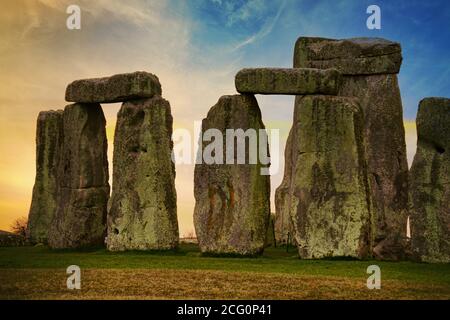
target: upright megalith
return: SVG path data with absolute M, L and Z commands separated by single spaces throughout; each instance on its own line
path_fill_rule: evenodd
M 77 80 L 68 85 L 66 92 L 66 101 L 82 103 L 109 103 L 122 102 L 137 99 L 146 98 L 150 98 L 156 95 L 161 95 L 161 86 L 158 77 L 150 73 L 140 71 L 138 72 L 114 75 L 110 77 Z
M 153 98 L 125 102 L 119 111 L 116 127 L 114 145 L 113 168 L 113 184 L 108 221 L 107 248 L 112 251 L 133 250 L 161 250 L 175 248 L 178 244 L 179 233 L 178 228 L 175 183 L 175 168 L 171 156 L 173 145 L 171 140 L 172 130 L 172 116 L 169 102 L 159 96 Z
M 238 72 L 235 78 L 235 84 L 237 91 L 241 93 L 262 94 L 282 94 L 291 95 L 314 94 L 337 94 L 341 80 L 341 74 L 335 69 L 330 69 L 324 70 L 308 68 L 292 68 L 288 69 L 276 68 L 246 68 Z
M 267 137 L 264 128 L 259 107 L 255 97 L 251 95 L 222 96 L 216 105 L 211 108 L 207 116 L 202 123 L 202 139 L 200 147 L 201 163 L 196 164 L 194 176 L 194 194 L 196 202 L 194 213 L 194 222 L 200 248 L 203 253 L 249 255 L 259 254 L 263 252 L 270 215 L 270 177 L 264 174 L 267 160 L 261 158 L 261 151 L 268 151 Z M 245 154 L 239 154 L 239 143 L 245 146 Z M 238 163 L 245 158 L 244 164 Z M 211 157 L 219 161 L 211 161 Z
M 297 97 L 294 114 L 294 121 L 291 133 L 292 149 L 292 162 L 288 200 L 295 238 L 300 257 L 308 259 L 341 256 L 363 258 L 370 255 L 371 247 L 371 203 L 367 172 L 363 123 L 363 115 L 357 99 L 352 98 L 317 95 L 311 96 Z
M 292 127 L 289 133 L 286 143 L 284 156 L 285 160 L 284 173 L 282 182 L 275 192 L 275 206 L 276 210 L 274 226 L 275 230 L 275 236 L 277 243 L 284 244 L 293 243 L 293 234 L 294 236 L 292 221 L 290 212 L 291 208 L 290 203 L 291 198 L 290 195 L 290 191 L 292 182 L 291 178 L 293 174 L 292 169 L 296 160 L 293 157 L 294 155 L 292 151 L 294 142 L 293 139 L 293 132 L 294 128 Z
M 106 122 L 103 112 L 99 104 L 86 104 L 76 103 L 66 107 L 63 113 L 63 140 L 58 168 L 58 182 L 57 209 L 49 233 L 48 243 L 51 248 L 76 248 L 103 245 L 106 231 L 106 225 L 107 203 L 109 198 L 108 165 L 107 157 Z
M 301 68 L 307 67 L 328 69 L 335 68 L 343 74 L 343 80 L 339 95 L 349 97 L 357 97 L 362 107 L 364 115 L 364 130 L 367 143 L 366 148 L 368 163 L 369 179 L 373 197 L 375 230 L 374 239 L 375 243 L 373 252 L 376 257 L 382 259 L 401 259 L 404 255 L 404 247 L 406 239 L 406 227 L 408 204 L 408 171 L 402 105 L 397 77 L 402 61 L 400 44 L 379 38 L 359 38 L 340 40 L 302 37 L 296 41 L 294 56 L 294 67 Z
M 450 98 L 426 98 L 421 101 L 416 121 L 418 134 L 417 151 L 410 171 L 412 208 L 411 217 L 411 236 L 412 252 L 415 258 L 427 262 L 450 262 Z
M 28 240 L 32 243 L 47 243 L 49 229 L 56 210 L 58 189 L 58 180 L 57 176 L 59 160 L 62 145 L 63 117 L 63 110 L 56 111 L 44 111 L 40 112 L 37 120 L 36 141 L 36 173 L 31 206 L 29 213 L 27 232 Z

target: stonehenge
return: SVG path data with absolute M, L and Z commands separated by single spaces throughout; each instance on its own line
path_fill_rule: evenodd
M 294 244 L 301 259 L 344 257 L 360 259 L 399 260 L 410 258 L 425 262 L 450 262 L 450 98 L 425 98 L 420 103 L 417 118 L 417 150 L 412 167 L 408 170 L 402 102 L 397 78 L 402 62 L 401 44 L 378 38 L 356 38 L 340 40 L 301 36 L 295 43 L 293 68 L 244 68 L 235 75 L 236 95 L 223 95 L 203 119 L 194 176 L 195 205 L 193 219 L 200 250 L 203 254 L 258 255 L 269 245 Z M 170 103 L 162 97 L 161 85 L 157 76 L 147 72 L 140 71 L 103 78 L 77 80 L 67 86 L 65 100 L 73 103 L 58 111 L 43 111 L 38 115 L 36 141 L 36 175 L 28 223 L 28 240 L 32 243 L 45 243 L 56 249 L 104 246 L 111 251 L 140 250 L 169 250 L 177 248 L 179 241 L 172 134 L 173 121 Z M 286 144 L 283 180 L 275 193 L 275 217 L 270 213 L 270 162 L 268 138 L 256 94 L 295 95 L 292 125 Z M 112 189 L 109 184 L 107 152 L 106 123 L 101 104 L 122 102 L 117 118 L 114 137 Z M 407 238 L 407 221 L 410 216 L 411 240 Z
M 410 172 L 412 209 L 411 214 L 411 230 L 412 254 L 415 259 L 426 262 L 450 262 L 450 128 L 450 98 L 425 98 L 420 103 L 416 122 L 418 134 L 417 151 Z
M 261 175 L 260 169 L 263 165 L 258 157 L 255 164 L 250 163 L 233 165 L 200 163 L 195 165 L 194 182 L 194 194 L 195 198 L 194 223 L 200 249 L 203 253 L 222 254 L 253 255 L 261 253 L 265 247 L 267 231 L 270 217 L 270 179 L 268 175 Z M 230 146 L 225 145 L 227 140 L 225 136 L 227 130 L 231 129 L 247 131 L 249 129 L 259 130 L 265 128 L 261 118 L 261 113 L 257 101 L 253 95 L 235 95 L 221 97 L 215 106 L 210 109 L 207 116 L 202 122 L 202 134 L 210 129 L 215 130 L 222 136 L 223 152 Z M 257 139 L 258 146 L 267 149 L 267 138 L 264 142 L 258 134 Z M 200 147 L 204 153 L 209 144 L 204 141 Z M 245 149 L 245 158 L 250 158 L 250 148 Z M 234 158 L 238 157 L 238 153 L 234 151 Z M 232 148 L 234 149 L 234 138 Z
M 408 167 L 406 153 L 405 133 L 403 123 L 403 111 L 397 77 L 402 61 L 400 44 L 379 38 L 358 38 L 342 40 L 300 37 L 296 42 L 294 53 L 294 68 L 304 67 L 327 68 L 335 68 L 343 74 L 342 86 L 337 95 L 358 98 L 364 114 L 366 149 L 368 160 L 369 181 L 373 199 L 375 228 L 373 252 L 376 258 L 394 260 L 402 259 L 405 251 L 406 239 L 406 229 L 408 210 Z
M 62 146 L 63 114 L 62 110 L 55 111 L 44 111 L 40 112 L 37 120 L 36 141 L 36 172 L 35 183 L 33 189 L 31 206 L 29 214 L 27 230 L 27 237 L 31 243 L 47 243 L 48 239 L 48 231 L 54 216 L 57 204 L 58 184 L 57 174 L 58 170 L 59 158 Z
M 76 103 L 65 107 L 63 114 L 63 136 L 57 176 L 58 188 L 56 199 L 57 204 L 53 219 L 49 229 L 48 242 L 50 247 L 59 249 L 68 248 L 80 248 L 92 246 L 99 246 L 103 244 L 106 230 L 106 223 L 107 205 L 110 191 L 107 155 L 106 121 L 100 104 L 90 104 Z
M 289 180 L 289 208 L 294 231 L 293 235 L 301 258 L 308 259 L 341 256 L 359 258 L 365 258 L 370 255 L 371 247 L 370 233 L 371 221 L 371 203 L 368 182 L 362 111 L 357 98 L 319 95 L 296 96 L 293 125 L 291 134 L 292 148 L 292 161 L 288 169 L 291 173 Z
M 111 202 L 108 217 L 108 227 L 107 248 L 112 251 L 156 249 L 154 250 L 174 249 L 178 244 L 178 229 L 175 183 L 175 166 L 171 159 L 172 145 L 172 116 L 169 102 L 158 95 L 152 98 L 125 102 L 118 113 L 114 142 L 113 169 L 113 184 Z
M 169 102 L 161 97 L 161 86 L 156 76 L 146 72 L 136 72 L 103 78 L 78 80 L 68 85 L 66 92 L 66 101 L 76 102 L 57 112 L 43 112 L 39 115 L 37 133 L 37 171 L 32 203 L 29 215 L 29 242 L 44 242 L 54 249 L 81 248 L 107 245 L 109 250 L 162 250 L 175 248 L 178 243 L 178 227 L 176 207 L 175 170 L 171 157 L 172 145 L 172 119 Z M 110 201 L 110 191 L 107 152 L 106 121 L 100 103 L 123 102 L 118 118 L 115 136 L 113 193 Z

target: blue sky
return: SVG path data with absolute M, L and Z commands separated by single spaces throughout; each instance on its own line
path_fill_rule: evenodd
M 221 48 L 220 55 L 228 55 L 228 59 L 235 59 L 243 66 L 275 66 L 290 67 L 292 63 L 292 55 L 294 42 L 300 35 L 336 38 L 344 38 L 360 36 L 381 37 L 401 42 L 404 60 L 399 78 L 404 106 L 405 118 L 414 120 L 419 100 L 427 96 L 450 96 L 450 3 L 446 1 L 372 1 L 350 0 L 340 1 L 277 0 L 273 1 L 255 0 L 246 1 L 216 0 L 195 0 L 189 1 L 189 13 L 195 22 L 190 43 L 201 57 L 202 53 L 217 52 L 213 49 Z M 382 24 L 381 30 L 368 30 L 366 26 L 367 6 L 375 4 L 381 8 Z M 178 1 L 173 1 L 176 8 Z

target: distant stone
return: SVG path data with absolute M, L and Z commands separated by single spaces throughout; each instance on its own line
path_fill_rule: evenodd
M 106 121 L 100 104 L 73 104 L 66 107 L 63 114 L 63 141 L 60 161 L 58 171 L 58 184 L 57 209 L 50 229 L 48 243 L 51 248 L 78 248 L 103 245 L 106 231 L 106 221 L 107 205 L 109 197 L 108 168 L 107 154 Z
M 0 230 L 0 247 L 12 247 L 23 246 L 26 244 L 26 240 L 23 236 L 9 232 Z
M 238 72 L 235 78 L 235 83 L 237 91 L 241 93 L 262 94 L 276 94 L 293 95 L 316 94 L 337 94 L 341 80 L 341 74 L 335 69 L 324 70 L 305 68 L 286 69 L 274 68 L 255 68 L 253 69 L 244 69 Z
M 394 42 L 377 38 L 363 38 L 343 40 L 337 40 L 318 38 L 301 38 L 297 41 L 294 56 L 294 67 L 311 67 L 310 61 L 325 62 L 325 65 L 314 65 L 315 67 L 326 68 L 334 67 L 343 73 L 343 81 L 338 96 L 358 98 L 365 118 L 364 125 L 365 138 L 367 142 L 366 150 L 370 185 L 372 192 L 374 211 L 374 246 L 373 253 L 376 258 L 386 260 L 399 260 L 405 258 L 406 230 L 408 211 L 408 172 L 402 102 L 396 73 L 400 69 L 401 58 L 400 45 Z M 386 59 L 394 64 L 381 64 L 379 58 Z M 348 69 L 344 62 L 356 68 L 356 72 Z
M 332 257 L 344 257 L 365 258 L 371 255 L 371 241 L 370 237 L 371 221 L 371 203 L 368 183 L 363 124 L 363 114 L 356 99 L 330 96 L 305 96 L 296 98 L 294 121 L 292 131 L 293 151 L 292 176 L 288 177 L 290 187 L 289 192 L 290 214 L 293 222 L 294 234 L 300 257 L 306 259 Z
M 163 250 L 175 248 L 178 244 L 179 234 L 177 216 L 175 181 L 175 167 L 171 157 L 173 145 L 171 140 L 172 132 L 172 116 L 169 102 L 158 96 L 149 99 L 137 100 L 124 103 L 119 111 L 116 127 L 114 145 L 113 187 L 111 199 L 111 205 L 108 216 L 108 227 L 107 248 L 112 251 L 133 250 Z
M 194 182 L 194 194 L 196 202 L 194 212 L 194 223 L 200 248 L 203 253 L 249 255 L 261 254 L 264 248 L 270 215 L 270 176 L 261 174 L 261 169 L 268 166 L 263 164 L 259 155 L 256 156 L 256 164 L 249 164 L 248 158 L 245 164 L 237 164 L 235 152 L 233 160 L 235 164 L 209 164 L 203 163 L 195 165 Z M 251 95 L 222 96 L 216 105 L 211 108 L 207 116 L 202 123 L 202 134 L 209 129 L 217 129 L 222 134 L 223 150 L 226 151 L 226 129 L 241 129 L 245 131 L 252 128 L 258 133 L 259 129 L 264 129 L 264 125 L 261 119 L 261 113 L 255 97 Z M 204 141 L 200 147 L 203 152 L 211 142 Z M 246 143 L 246 158 L 250 157 L 248 143 Z M 264 145 L 259 145 L 258 148 L 268 148 L 267 140 Z M 264 143 L 258 137 L 258 144 Z
M 276 247 L 277 244 L 275 236 L 275 214 L 271 214 L 269 221 L 268 228 L 267 227 L 266 242 L 265 247 L 271 247 L 269 246 Z
M 68 85 L 66 92 L 66 101 L 82 103 L 108 103 L 123 102 L 143 98 L 150 98 L 156 95 L 161 95 L 161 87 L 158 77 L 152 74 L 145 72 L 133 72 L 135 73 L 120 74 L 109 77 L 89 79 L 77 80 Z
M 317 68 L 322 69 L 335 68 L 345 75 L 391 74 L 395 74 L 399 72 L 402 60 L 401 47 L 399 43 L 394 42 L 380 38 L 355 38 L 338 40 L 334 39 L 307 37 L 300 37 L 295 44 L 294 61 L 294 66 L 306 68 Z
M 275 237 L 278 244 L 286 244 L 290 243 L 293 244 L 293 227 L 290 212 L 291 205 L 290 204 L 291 197 L 289 196 L 291 185 L 291 178 L 294 173 L 292 171 L 295 161 L 293 151 L 292 153 L 295 144 L 293 140 L 293 128 L 291 128 L 286 143 L 284 158 L 285 158 L 284 176 L 281 185 L 275 190 L 275 209 L 276 209 L 274 226 L 275 230 Z
M 416 121 L 418 134 L 417 151 L 410 171 L 411 183 L 411 198 L 412 202 L 411 227 L 412 249 L 413 254 L 416 259 L 427 262 L 437 262 L 450 263 L 450 257 L 450 98 L 426 98 L 421 101 Z
M 47 243 L 49 229 L 55 213 L 58 189 L 58 180 L 57 176 L 59 160 L 62 146 L 63 134 L 63 110 L 56 111 L 46 111 L 40 112 L 37 120 L 36 141 L 36 173 L 31 206 L 29 214 L 27 230 L 27 238 L 32 243 Z

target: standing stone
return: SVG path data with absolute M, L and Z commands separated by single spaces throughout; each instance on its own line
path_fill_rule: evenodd
M 367 173 L 362 111 L 356 99 L 330 96 L 305 96 L 296 98 L 296 102 L 293 127 L 291 132 L 292 146 L 292 173 L 289 205 L 294 231 L 294 235 L 298 248 L 300 257 L 307 259 L 342 256 L 364 258 L 370 255 L 371 247 L 370 231 L 371 225 L 371 204 Z
M 175 248 L 178 244 L 179 233 L 178 228 L 175 183 L 175 168 L 171 156 L 173 145 L 171 140 L 172 130 L 172 116 L 169 102 L 158 96 L 152 98 L 126 102 L 122 106 L 118 114 L 114 143 L 113 172 L 113 186 L 110 210 L 108 216 L 108 230 L 107 245 L 108 249 L 113 251 L 132 250 L 162 250 Z
M 410 171 L 411 179 L 411 197 L 412 203 L 411 226 L 412 250 L 415 258 L 427 262 L 450 262 L 450 98 L 426 98 L 420 102 L 418 114 L 416 122 L 418 135 L 417 151 Z
M 275 214 L 271 213 L 267 230 L 266 237 L 266 242 L 265 247 L 269 247 L 271 246 L 276 247 L 277 244 L 275 236 Z
M 107 204 L 109 197 L 108 168 L 107 154 L 106 121 L 100 104 L 77 104 L 66 106 L 63 115 L 63 142 L 58 169 L 58 184 L 57 209 L 49 233 L 49 246 L 53 248 L 77 248 L 95 246 L 104 244 L 106 229 L 106 220 Z
M 222 96 L 216 105 L 211 108 L 207 116 L 202 123 L 202 134 L 214 133 L 211 143 L 204 137 L 200 145 L 204 161 L 195 167 L 194 182 L 194 194 L 196 202 L 194 213 L 194 223 L 200 248 L 203 253 L 248 255 L 260 254 L 264 248 L 270 215 L 270 176 L 261 174 L 263 169 L 268 169 L 258 151 L 268 150 L 267 138 L 261 118 L 261 113 L 255 97 L 251 95 Z M 220 164 L 220 159 L 225 160 L 225 153 L 226 147 L 236 150 L 235 139 L 229 139 L 230 143 L 226 145 L 226 129 L 242 130 L 246 133 L 256 133 L 256 139 L 239 137 L 237 143 L 245 144 L 245 164 L 237 164 L 237 152 L 234 152 L 234 157 L 229 156 L 227 163 Z M 212 164 L 205 163 L 205 159 L 211 153 L 220 158 Z M 214 144 L 217 147 L 213 153 L 210 146 Z M 223 146 L 223 152 L 218 151 Z M 251 157 L 254 161 L 250 162 Z
M 294 61 L 294 67 L 335 68 L 343 74 L 343 83 L 339 95 L 358 98 L 364 113 L 366 145 L 366 152 L 368 159 L 369 179 L 374 203 L 375 242 L 373 252 L 376 258 L 394 260 L 404 258 L 406 238 L 406 224 L 408 212 L 408 170 L 402 104 L 397 77 L 402 61 L 400 44 L 379 38 L 359 38 L 344 40 L 338 40 L 319 38 L 299 38 L 295 46 Z
M 37 120 L 36 143 L 36 174 L 31 206 L 28 219 L 27 236 L 28 240 L 32 243 L 47 243 L 48 234 L 49 228 L 56 210 L 57 182 L 58 161 L 60 154 L 62 142 L 63 113 L 62 109 L 57 111 L 46 111 L 40 112 Z
M 150 73 L 144 72 L 135 72 L 133 73 L 120 74 L 109 77 L 77 80 L 68 85 L 66 89 L 66 101 L 70 102 L 87 103 L 111 103 L 120 102 L 143 98 L 150 98 L 156 95 L 161 95 L 161 86 L 158 77 Z
M 341 81 L 341 74 L 335 69 L 331 69 L 325 70 L 309 68 L 291 68 L 287 69 L 277 68 L 246 68 L 238 72 L 235 78 L 235 84 L 237 91 L 241 93 L 262 94 L 286 94 L 290 95 L 313 94 L 337 94 Z
M 296 159 L 294 159 L 292 151 L 294 142 L 292 141 L 293 137 L 293 128 L 291 128 L 286 142 L 285 153 L 284 152 L 285 159 L 284 174 L 282 182 L 275 192 L 275 206 L 276 210 L 275 219 L 275 237 L 278 244 L 287 244 L 292 243 L 293 237 L 293 227 L 290 212 L 290 199 L 291 201 L 290 192 L 292 182 L 291 178 L 293 174 L 292 169 L 294 166 Z

